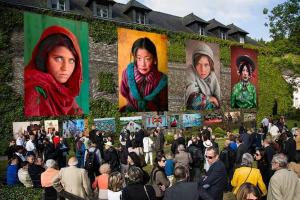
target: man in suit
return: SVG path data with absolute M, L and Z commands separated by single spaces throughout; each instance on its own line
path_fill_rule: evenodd
M 209 169 L 207 172 L 206 176 L 203 177 L 199 184 L 202 188 L 206 189 L 207 192 L 212 196 L 214 200 L 223 200 L 223 191 L 225 190 L 227 182 L 226 177 L 226 169 L 222 161 L 219 160 L 219 154 L 218 149 L 212 146 L 207 148 L 205 153 L 205 157 L 209 165 Z
M 213 200 L 213 199 L 202 187 L 198 187 L 198 186 L 197 182 L 187 182 L 188 173 L 187 169 L 183 166 L 179 166 L 175 168 L 174 172 L 174 176 L 176 180 L 176 184 L 166 190 L 164 196 L 164 200 L 183 200 L 181 199 L 188 200 Z
M 89 199 L 91 197 L 92 193 L 90 185 L 90 182 L 87 173 L 85 169 L 77 168 L 78 161 L 76 157 L 71 157 L 68 162 L 69 167 L 63 168 L 60 170 L 58 176 L 54 177 L 52 181 L 53 183 L 53 187 L 59 192 L 65 191 L 72 194 L 85 199 Z
M 287 168 L 288 161 L 287 157 L 283 154 L 276 154 L 273 156 L 272 163 L 272 168 L 275 172 L 271 179 L 269 184 L 268 191 L 267 200 L 280 200 L 296 200 L 300 199 L 300 181 L 299 181 L 297 176 L 293 171 L 289 171 Z
M 248 148 L 243 142 L 242 137 L 240 134 L 236 139 L 237 147 L 238 145 L 237 151 L 235 164 L 237 165 L 235 166 L 239 166 L 241 163 L 243 154 L 248 152 Z M 242 133 L 245 134 L 247 133 Z

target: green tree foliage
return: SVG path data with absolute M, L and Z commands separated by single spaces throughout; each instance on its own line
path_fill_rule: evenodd
M 274 104 L 274 99 L 277 98 L 278 100 L 278 114 L 285 114 L 291 111 L 292 107 L 292 91 L 293 91 L 292 87 L 288 84 L 286 82 L 281 76 L 281 72 L 276 64 L 273 63 L 273 56 L 259 56 L 259 77 L 258 104 L 257 123 L 260 123 L 264 116 L 268 116 L 272 113 L 272 109 Z
M 270 34 L 271 32 L 271 37 L 276 41 L 281 40 L 288 39 L 287 41 L 283 41 L 287 44 L 289 43 L 290 46 L 294 46 L 293 51 L 295 51 L 295 47 L 297 48 L 296 50 L 299 54 L 300 50 L 300 0 L 289 0 L 276 6 L 272 9 L 270 13 L 269 13 L 267 9 L 264 9 L 263 12 L 264 14 L 268 15 L 269 23 L 265 24 L 270 27 L 269 28 Z M 290 52 L 292 51 L 287 51 Z
M 114 74 L 109 72 L 102 72 L 98 73 L 98 80 L 99 86 L 98 84 L 98 89 L 100 92 L 104 91 L 110 93 L 111 93 L 111 94 L 116 92 L 116 86 L 113 79 Z

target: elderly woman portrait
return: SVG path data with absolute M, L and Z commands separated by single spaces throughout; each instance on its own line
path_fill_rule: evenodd
M 259 187 L 263 194 L 263 196 L 267 194 L 267 191 L 265 183 L 263 181 L 262 176 L 259 169 L 255 168 L 253 168 L 253 164 L 254 160 L 251 154 L 247 153 L 244 153 L 242 157 L 241 167 L 237 168 L 234 173 L 233 177 L 231 181 L 231 185 L 233 186 L 233 193 L 236 195 L 239 189 L 242 184 L 247 182 Z
M 236 64 L 237 74 L 239 78 L 239 82 L 238 82 L 234 85 L 232 89 L 230 103 L 231 101 L 231 108 L 243 108 L 247 109 L 252 108 L 256 108 L 257 106 L 257 98 L 256 89 L 255 85 L 251 82 L 254 72 L 256 66 L 255 63 L 252 58 L 248 55 L 240 55 L 236 60 Z M 235 67 L 232 67 L 233 72 L 234 74 Z
M 186 81 L 185 102 L 187 109 L 194 110 L 201 110 L 214 109 L 220 107 L 220 101 L 221 95 L 219 82 L 215 73 L 215 65 L 216 63 L 214 53 L 211 47 L 205 43 L 201 43 L 197 48 L 193 50 L 192 55 L 191 64 L 187 63 L 188 65 L 186 77 L 187 83 Z M 186 46 L 190 49 L 191 47 Z

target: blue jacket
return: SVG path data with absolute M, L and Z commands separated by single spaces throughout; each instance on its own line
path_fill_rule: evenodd
M 7 185 L 12 185 L 17 184 L 19 180 L 18 179 L 18 169 L 17 165 L 9 165 L 7 168 L 7 174 L 6 172 L 7 181 Z
M 166 162 L 165 168 L 165 172 L 167 176 L 170 176 L 174 174 L 174 161 L 171 159 L 167 159 Z

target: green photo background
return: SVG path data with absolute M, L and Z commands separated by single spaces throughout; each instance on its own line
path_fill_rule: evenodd
M 88 60 L 89 60 L 88 55 L 89 44 L 88 39 L 88 23 L 78 21 L 70 20 L 32 13 L 24 12 L 24 62 L 26 67 L 31 58 L 32 52 L 41 35 L 46 28 L 50 26 L 57 25 L 64 27 L 70 30 L 77 38 L 78 42 L 80 46 L 82 57 L 82 75 L 83 81 L 81 85 L 80 92 L 78 97 L 76 97 L 76 101 L 80 108 L 82 108 L 84 114 L 89 114 L 89 83 Z

